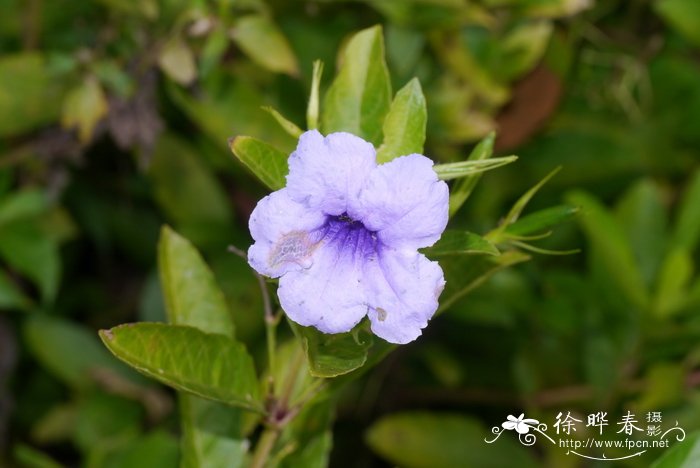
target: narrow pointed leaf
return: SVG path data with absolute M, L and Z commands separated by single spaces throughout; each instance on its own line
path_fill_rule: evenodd
M 40 314 L 34 314 L 25 323 L 23 332 L 25 340 L 30 351 L 46 370 L 71 388 L 84 390 L 94 386 L 93 372 L 102 369 L 108 369 L 135 382 L 144 382 L 143 378 L 115 359 L 102 347 L 94 332 L 75 323 L 67 320 Z
M 375 26 L 359 32 L 352 37 L 346 46 L 340 71 L 325 96 L 323 114 L 323 133 L 343 131 L 357 135 L 377 146 L 381 143 L 383 122 L 391 104 L 391 86 L 389 74 L 384 55 L 384 44 L 381 26 Z
M 498 442 L 491 445 L 484 442 L 484 438 L 491 439 L 493 435 L 476 420 L 456 414 L 420 412 L 404 412 L 386 416 L 373 425 L 366 434 L 367 443 L 377 453 L 394 465 L 410 468 L 426 467 L 441 468 L 464 466 L 483 467 L 501 467 L 510 466 L 514 460 L 518 460 L 518 467 L 531 468 L 539 466 L 536 460 L 520 443 L 502 437 Z
M 100 330 L 100 336 L 107 347 L 113 354 L 142 373 L 176 389 L 230 405 L 258 411 L 263 410 L 259 398 L 259 390 L 252 359 L 243 345 L 223 335 L 205 333 L 192 327 L 151 323 L 125 324 L 108 330 Z
M 677 247 L 670 251 L 666 256 L 661 267 L 657 281 L 657 288 L 655 298 L 654 311 L 658 316 L 663 317 L 670 315 L 684 305 L 686 300 L 687 288 L 693 274 L 693 263 L 692 258 L 688 251 L 681 247 Z
M 695 248 L 700 240 L 700 170 L 698 170 L 692 178 L 682 198 L 677 217 L 675 229 L 673 235 L 672 245 L 683 247 L 691 251 Z
M 286 118 L 278 111 L 271 107 L 266 106 L 262 108 L 271 115 L 280 126 L 283 129 L 291 136 L 297 140 L 303 132 L 297 125 L 290 121 Z
M 44 302 L 49 303 L 54 299 L 58 289 L 60 279 L 61 263 L 58 244 L 35 222 L 20 220 L 3 226 L 0 230 L 0 257 L 11 267 L 34 282 L 37 286 Z
M 483 160 L 466 161 L 454 163 L 438 164 L 433 167 L 441 180 L 450 180 L 470 176 L 498 168 L 511 163 L 517 160 L 517 156 L 502 157 Z
M 431 258 L 449 255 L 464 254 L 476 254 L 499 255 L 499 250 L 490 242 L 477 234 L 465 231 L 447 230 L 442 235 L 439 241 L 431 247 L 421 250 L 424 254 Z
M 670 450 L 664 451 L 662 455 L 655 461 L 651 464 L 651 468 L 691 468 L 696 467 L 700 458 L 700 432 L 696 431 L 686 436 L 685 440 L 675 444 Z
M 572 219 L 580 210 L 576 207 L 565 205 L 559 205 L 535 212 L 528 215 L 507 226 L 505 233 L 515 236 L 525 236 L 543 231 L 547 229 Z
M 216 333 L 233 337 L 234 329 L 229 310 L 223 294 L 219 288 L 213 275 L 200 255 L 191 243 L 166 226 L 162 229 L 158 249 L 158 259 L 160 276 L 169 322 L 178 325 L 187 325 L 208 333 Z
M 281 151 L 268 144 L 254 138 L 245 136 L 238 136 L 230 143 L 230 147 L 236 157 L 254 173 L 262 183 L 272 190 L 279 190 L 287 184 L 285 178 L 288 172 L 287 155 Z
M 237 44 L 252 60 L 271 71 L 294 75 L 298 75 L 298 66 L 296 57 L 287 40 L 277 25 L 267 16 L 260 14 L 251 14 L 243 17 L 237 22 L 232 34 L 232 38 Z
M 158 249 L 158 260 L 161 280 L 169 321 L 174 324 L 192 326 L 209 333 L 218 333 L 233 337 L 234 326 L 223 294 L 217 285 L 214 276 L 193 245 L 167 226 L 162 229 Z M 182 432 L 182 466 L 188 468 L 204 466 L 223 467 L 233 466 L 234 460 L 241 460 L 247 449 L 247 442 L 241 434 L 241 410 L 185 393 L 178 394 Z
M 502 223 L 504 228 L 513 223 L 517 220 L 524 209 L 537 192 L 541 189 L 544 184 L 552 178 L 562 168 L 558 167 L 548 174 L 533 187 L 530 189 L 518 199 L 509 212 Z
M 408 84 L 398 91 L 392 103 L 383 125 L 384 140 L 377 152 L 377 163 L 387 162 L 397 157 L 415 153 L 422 154 L 425 140 L 427 117 L 426 102 L 419 81 L 414 77 Z
M 598 250 L 612 279 L 631 303 L 639 307 L 644 308 L 648 305 L 649 299 L 640 271 L 636 263 L 629 245 L 619 225 L 609 212 L 593 197 L 582 192 L 573 192 L 566 197 L 568 202 L 581 208 L 581 215 L 578 219 L 592 246 Z
M 451 217 L 464 203 L 467 200 L 480 178 L 482 173 L 475 173 L 457 181 L 450 192 L 449 207 L 449 213 Z M 473 149 L 468 158 L 468 161 L 481 161 L 489 158 L 493 155 L 493 151 L 495 139 L 495 132 L 491 132 Z
M 324 67 L 323 61 L 317 60 L 313 64 L 313 71 L 311 89 L 307 110 L 307 127 L 309 130 L 318 128 L 319 118 L 319 97 L 320 83 Z

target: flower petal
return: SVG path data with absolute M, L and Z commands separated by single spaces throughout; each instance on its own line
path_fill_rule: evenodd
M 438 307 L 438 298 L 445 284 L 442 270 L 437 262 L 431 261 L 419 253 L 393 249 L 384 246 L 379 248 L 377 257 L 365 262 L 365 285 L 367 289 L 367 297 L 370 308 L 368 313 L 373 333 L 391 343 L 404 344 L 414 340 L 419 336 Z
M 384 244 L 394 247 L 404 247 L 414 249 L 431 246 L 439 239 L 447 224 L 448 219 L 449 197 L 447 184 L 439 179 L 432 168 L 433 162 L 424 156 L 416 154 L 400 157 L 378 167 L 373 171 L 360 195 L 361 208 L 359 213 L 351 213 L 363 222 L 368 229 L 376 232 Z
M 502 423 L 502 427 L 507 430 L 512 430 L 516 428 L 517 423 L 512 421 L 507 421 Z
M 322 213 L 309 209 L 303 205 L 292 200 L 287 189 L 282 189 L 267 196 L 258 202 L 249 219 L 249 228 L 255 242 L 248 251 L 248 262 L 259 273 L 272 277 L 278 277 L 289 271 L 297 270 L 309 265 L 310 259 L 317 245 L 311 233 L 325 222 L 325 217 Z
M 376 166 L 376 156 L 374 147 L 369 143 L 349 133 L 333 133 L 324 138 L 317 130 L 310 130 L 301 135 L 296 149 L 289 157 L 289 174 L 287 178 L 287 187 L 292 198 L 301 203 L 330 215 L 337 215 L 356 210 L 358 196 L 363 185 L 370 173 Z
M 313 326 L 325 333 L 340 333 L 350 331 L 367 313 L 368 309 L 363 288 L 362 258 L 354 255 L 352 249 L 343 249 L 341 244 L 336 244 L 327 239 L 318 246 L 312 257 L 312 263 L 309 268 L 289 272 L 280 278 L 278 292 L 281 306 L 292 321 L 304 326 Z
M 516 431 L 520 434 L 526 434 L 529 432 L 530 428 L 528 425 L 520 423 L 517 423 L 515 427 Z

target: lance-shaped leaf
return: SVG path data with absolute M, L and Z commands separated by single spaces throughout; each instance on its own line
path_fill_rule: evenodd
M 382 163 L 390 161 L 396 157 L 415 153 L 422 154 L 425 140 L 427 117 L 427 111 L 425 99 L 419 82 L 415 77 L 408 84 L 398 91 L 392 103 L 383 125 L 384 140 L 377 152 L 377 162 Z
M 493 434 L 475 420 L 458 414 L 417 412 L 395 413 L 383 418 L 373 425 L 366 434 L 366 441 L 372 449 L 393 464 L 405 467 L 428 467 L 437 468 L 463 466 L 486 467 L 508 467 L 514 460 L 518 460 L 518 466 L 526 468 L 539 466 L 537 462 L 521 444 L 503 437 L 491 446 L 483 441 L 493 439 Z
M 650 465 L 653 468 L 690 468 L 697 466 L 697 462 L 700 457 L 700 432 L 697 431 L 692 433 L 679 443 L 675 443 L 671 449 L 663 453 L 654 463 Z M 674 442 L 683 434 L 679 431 L 671 431 L 667 437 Z
M 232 337 L 235 329 L 223 294 L 217 285 L 213 274 L 192 244 L 165 225 L 162 230 L 158 248 L 159 272 L 169 321 L 174 324 L 194 327 L 208 333 L 216 333 Z
M 687 296 L 687 289 L 692 278 L 694 267 L 692 257 L 688 251 L 681 247 L 676 247 L 667 254 L 660 269 L 657 280 L 657 287 L 654 299 L 654 312 L 661 317 L 665 317 L 677 311 L 685 304 Z
M 82 390 L 90 388 L 95 385 L 94 373 L 105 368 L 136 383 L 143 383 L 145 379 L 112 357 L 101 345 L 93 331 L 67 320 L 42 314 L 35 314 L 24 323 L 24 338 L 29 350 L 45 369 L 65 384 L 73 388 Z
M 306 116 L 307 120 L 307 127 L 309 130 L 318 128 L 319 114 L 320 111 L 319 98 L 320 83 L 323 72 L 324 65 L 322 61 L 316 60 L 313 64 L 313 71 L 311 89 L 308 103 Z
M 381 143 L 383 122 L 391 104 L 391 86 L 389 74 L 384 55 L 384 44 L 381 26 L 376 26 L 361 31 L 354 35 L 345 48 L 341 69 L 325 96 L 322 122 L 323 133 L 346 131 L 361 137 L 377 146 Z
M 599 250 L 600 257 L 609 273 L 611 278 L 631 303 L 641 308 L 646 308 L 649 302 L 649 296 L 644 284 L 642 276 L 629 245 L 620 226 L 612 216 L 601 203 L 591 196 L 582 192 L 573 192 L 566 197 L 571 204 L 580 206 L 582 213 L 579 219 L 583 229 L 593 247 Z
M 499 250 L 489 241 L 477 234 L 465 231 L 447 230 L 442 235 L 439 241 L 434 245 L 421 251 L 430 258 L 449 255 L 462 254 L 477 254 L 500 255 Z
M 502 157 L 484 160 L 465 161 L 453 163 L 439 164 L 435 165 L 434 169 L 438 176 L 442 180 L 450 180 L 469 176 L 491 170 L 511 163 L 517 160 L 517 156 Z
M 300 340 L 307 357 L 310 372 L 313 376 L 327 378 L 336 377 L 350 372 L 363 366 L 367 359 L 368 350 L 373 344 L 372 335 L 360 327 L 348 333 L 336 334 L 324 334 L 311 327 L 302 327 L 290 321 L 293 330 Z
M 516 201 L 507 214 L 499 224 L 500 225 L 485 236 L 494 244 L 498 244 L 504 240 L 504 233 L 510 225 L 517 221 L 524 209 L 530 201 L 543 185 L 561 169 L 560 166 L 552 171 L 541 180 L 534 186 L 526 192 Z
M 678 212 L 675 228 L 673 234 L 672 245 L 682 247 L 692 251 L 700 240 L 700 170 L 697 170 L 693 176 L 682 198 Z
M 285 73 L 292 75 L 298 75 L 298 67 L 296 58 L 287 40 L 275 23 L 265 15 L 257 14 L 243 16 L 236 24 L 232 33 L 232 38 L 243 51 L 254 61 L 271 71 Z
M 297 140 L 303 132 L 298 126 L 283 116 L 280 112 L 273 108 L 268 106 L 261 108 L 270 114 L 280 126 L 284 130 L 291 136 Z
M 245 136 L 238 136 L 230 142 L 230 147 L 235 156 L 257 176 L 259 180 L 272 190 L 279 190 L 287 184 L 285 178 L 288 173 L 288 165 L 287 161 L 288 155 L 268 144 L 254 138 Z
M 465 177 L 457 181 L 450 191 L 449 208 L 449 213 L 451 217 L 465 202 L 473 190 L 480 178 L 482 173 L 480 172 Z M 468 158 L 468 161 L 480 161 L 488 159 L 493 155 L 493 151 L 495 138 L 495 132 L 491 132 L 474 148 Z
M 158 248 L 158 259 L 160 275 L 169 321 L 178 325 L 189 325 L 209 333 L 218 333 L 233 337 L 234 326 L 223 294 L 216 284 L 215 278 L 193 245 L 168 227 L 163 227 Z M 236 460 L 242 461 L 247 449 L 247 442 L 241 434 L 241 410 L 182 392 L 178 395 L 182 425 L 182 467 L 193 468 L 206 465 L 213 467 L 233 467 Z
M 535 212 L 528 215 L 507 226 L 505 233 L 514 236 L 525 236 L 541 232 L 551 227 L 569 220 L 578 213 L 579 208 L 568 205 L 559 205 Z
M 113 354 L 139 371 L 176 389 L 188 392 L 206 398 L 255 411 L 262 411 L 262 406 L 259 400 L 259 388 L 252 359 L 243 345 L 223 335 L 204 333 L 196 328 L 156 323 L 138 323 L 122 325 L 108 330 L 100 330 L 100 336 L 104 343 Z

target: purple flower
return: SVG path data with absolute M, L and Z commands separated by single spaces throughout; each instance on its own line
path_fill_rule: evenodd
M 373 333 L 389 342 L 401 344 L 415 340 L 436 310 L 439 296 L 445 284 L 441 267 L 416 250 L 433 245 L 440 237 L 448 221 L 448 186 L 433 172 L 431 160 L 419 154 L 403 156 L 383 165 L 376 165 L 374 146 L 349 133 L 333 133 L 324 138 L 317 130 L 301 134 L 297 148 L 289 158 L 289 173 L 286 187 L 271 194 L 260 201 L 250 217 L 249 226 L 255 242 L 248 251 L 249 264 L 261 274 L 279 278 L 278 296 L 282 307 L 290 319 L 303 326 L 313 326 L 325 333 L 348 332 L 368 314 Z

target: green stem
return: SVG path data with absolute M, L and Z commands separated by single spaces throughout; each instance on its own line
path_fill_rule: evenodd
M 252 460 L 249 468 L 264 468 L 275 444 L 279 435 L 279 429 L 273 428 L 266 428 L 262 434 L 258 443 Z

